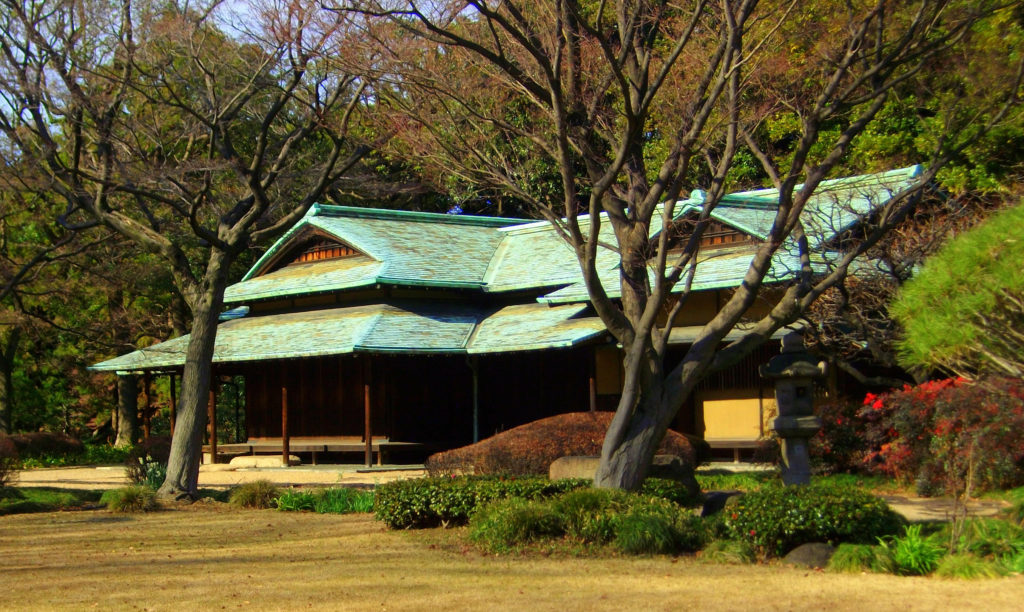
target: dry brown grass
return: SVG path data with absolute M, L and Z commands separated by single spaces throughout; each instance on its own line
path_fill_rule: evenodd
M 99 510 L 0 517 L 0 609 L 269 609 L 382 610 L 485 609 L 532 610 L 791 610 L 797 609 L 880 610 L 1018 609 L 1024 597 L 1024 577 L 968 582 L 872 575 L 835 575 L 776 566 L 708 566 L 687 558 L 605 559 L 490 557 L 462 546 L 451 531 L 387 532 L 367 515 L 345 516 L 232 509 L 199 505 L 143 515 L 113 515 Z

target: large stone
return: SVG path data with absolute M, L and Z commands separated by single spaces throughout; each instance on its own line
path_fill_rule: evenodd
M 808 543 L 799 546 L 791 551 L 784 557 L 783 561 L 788 564 L 817 569 L 826 567 L 831 557 L 835 552 L 836 548 L 826 543 Z
M 593 456 L 567 456 L 559 458 L 552 462 L 549 468 L 549 478 L 552 480 L 576 478 L 593 480 L 601 457 Z
M 265 468 L 282 467 L 282 460 L 281 455 L 243 455 L 232 458 L 229 465 L 235 468 Z M 301 460 L 296 455 L 290 455 L 289 460 L 289 465 L 294 466 L 302 464 Z

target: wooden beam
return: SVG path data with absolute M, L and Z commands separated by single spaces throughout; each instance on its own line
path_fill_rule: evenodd
M 366 356 L 364 363 L 364 371 L 363 375 L 364 383 L 364 430 L 365 441 L 364 456 L 366 468 L 372 466 L 372 420 L 371 399 L 372 365 L 371 356 Z
M 282 465 L 287 468 L 290 464 L 290 437 L 288 427 L 288 392 L 286 382 L 283 382 L 281 390 L 282 418 Z
M 216 434 L 217 430 L 216 411 L 216 382 L 211 380 L 209 395 L 208 408 L 209 436 L 211 456 L 211 464 L 217 463 L 217 438 Z

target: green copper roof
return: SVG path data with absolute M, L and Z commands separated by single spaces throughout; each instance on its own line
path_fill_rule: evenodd
M 502 237 L 495 229 L 513 224 L 522 224 L 523 220 L 329 206 L 317 206 L 268 250 L 240 282 L 230 287 L 225 296 L 225 303 L 232 304 L 251 300 L 284 297 L 377 284 L 410 285 L 457 288 L 481 288 L 488 264 Z M 256 275 L 275 257 L 290 246 L 292 239 L 313 227 L 360 251 L 363 255 L 287 266 L 267 274 Z M 310 279 L 310 283 L 303 282 L 303 275 Z
M 513 351 L 546 349 L 573 346 L 605 333 L 605 327 L 598 317 L 575 318 L 587 309 L 585 305 L 551 306 L 545 304 L 529 303 L 506 307 L 492 314 L 483 320 L 468 347 L 468 352 L 474 354 L 497 353 Z
M 691 290 L 698 291 L 729 288 L 735 287 L 742 283 L 753 256 L 753 247 L 704 251 L 699 261 Z M 773 258 L 771 266 L 763 281 L 766 285 L 794 280 L 800 270 L 799 254 L 789 250 L 780 250 Z M 537 301 L 554 304 L 587 301 L 589 297 L 585 284 L 580 282 L 540 296 Z M 600 270 L 601 281 L 609 297 L 618 297 L 621 292 L 618 267 L 607 267 Z M 827 260 L 838 257 L 838 253 L 812 254 L 811 261 L 812 270 L 818 274 L 823 273 L 826 269 Z M 678 284 L 674 291 L 681 291 L 684 287 Z
M 860 221 L 894 196 L 914 183 L 921 171 L 920 165 L 881 173 L 855 176 L 823 181 L 808 200 L 803 216 L 805 231 L 809 237 L 812 248 L 819 247 Z M 770 231 L 778 205 L 778 192 L 775 188 L 727 194 L 711 212 L 712 218 L 761 239 L 765 239 Z M 699 211 L 700 203 L 686 202 L 689 211 Z M 803 186 L 798 184 L 797 191 Z
M 605 327 L 595 318 L 573 319 L 586 308 L 581 305 L 554 307 L 537 303 L 514 306 L 491 312 L 469 306 L 440 302 L 403 302 L 295 312 L 232 319 L 219 325 L 213 363 L 233 363 L 277 359 L 314 357 L 359 352 L 425 354 L 475 353 L 480 354 L 545 349 L 572 346 L 602 334 Z M 184 336 L 94 365 L 91 369 L 101 371 L 129 371 L 183 366 L 189 336 Z

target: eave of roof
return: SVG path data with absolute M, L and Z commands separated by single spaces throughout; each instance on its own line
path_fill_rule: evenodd
M 581 304 L 554 307 L 537 303 L 510 306 L 492 312 L 471 306 L 446 303 L 396 302 L 236 318 L 223 322 L 218 328 L 213 363 L 237 363 L 281 359 L 320 357 L 353 353 L 450 354 L 488 354 L 570 347 L 592 340 L 606 332 L 597 317 L 577 318 L 587 307 Z M 184 336 L 90 366 L 92 370 L 121 372 L 182 367 L 189 337 Z

